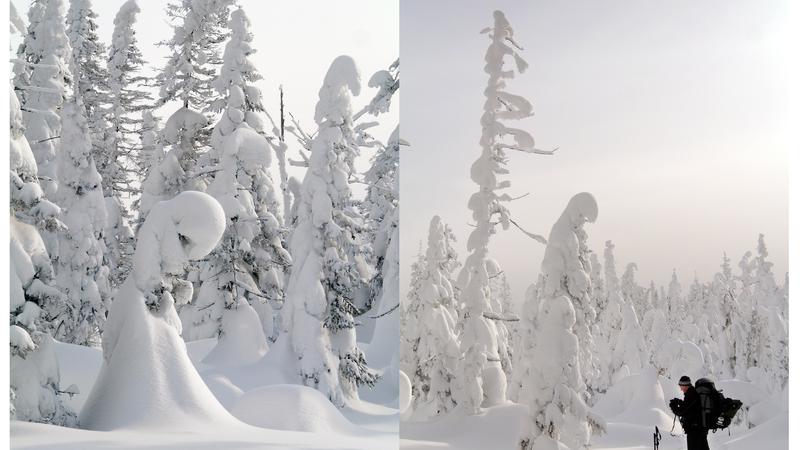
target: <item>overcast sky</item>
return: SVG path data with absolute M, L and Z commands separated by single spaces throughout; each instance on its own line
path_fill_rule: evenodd
M 403 0 L 400 7 L 403 84 L 402 134 L 412 145 L 401 157 L 402 292 L 407 292 L 409 267 L 434 213 L 456 228 L 462 261 L 471 218 L 466 202 L 477 186 L 468 178 L 469 167 L 479 154 L 480 118 L 486 81 L 483 58 L 489 40 L 478 31 L 491 24 L 493 9 L 504 9 L 531 69 L 509 83 L 508 91 L 526 96 L 534 104 L 535 117 L 512 123 L 532 132 L 539 148 L 561 147 L 555 156 L 510 154 L 511 194 L 532 194 L 511 204 L 512 216 L 528 230 L 546 235 L 572 195 L 585 190 L 594 194 L 599 204 L 598 223 L 587 225 L 590 246 L 601 255 L 606 239 L 615 241 L 618 272 L 630 261 L 638 262 L 640 283 L 666 284 L 674 267 L 685 287 L 695 275 L 706 281 L 717 271 L 725 250 L 735 265 L 746 250 L 755 249 L 758 233 L 764 233 L 779 282 L 787 269 L 788 225 L 788 153 L 790 132 L 787 61 L 793 61 L 798 53 L 787 48 L 786 2 L 737 0 L 648 2 L 614 1 L 445 1 Z M 490 253 L 506 271 L 518 301 L 538 274 L 544 248 L 513 228 L 491 238 Z
M 250 57 L 264 78 L 257 83 L 263 93 L 265 107 L 275 117 L 278 113 L 278 87 L 284 85 L 286 107 L 300 122 L 306 131 L 313 132 L 316 128 L 313 119 L 319 90 L 328 67 L 335 57 L 346 53 L 354 58 L 361 72 L 362 82 L 362 94 L 354 100 L 356 112 L 373 97 L 376 90 L 367 87 L 367 81 L 375 71 L 387 68 L 398 56 L 398 6 L 396 2 L 377 2 L 369 0 L 350 0 L 331 2 L 319 0 L 288 1 L 238 0 L 250 20 L 254 41 L 252 45 L 258 52 Z M 136 27 L 137 38 L 145 59 L 152 68 L 148 73 L 159 72 L 168 55 L 168 49 L 156 46 L 157 42 L 171 39 L 173 32 L 164 10 L 167 1 L 138 0 L 141 12 L 138 16 Z M 91 3 L 98 14 L 99 37 L 106 45 L 110 43 L 115 15 L 124 1 L 120 0 L 95 0 Z M 395 100 L 391 112 L 381 116 L 381 125 L 375 129 L 375 136 L 385 141 L 399 121 L 399 99 Z M 21 16 L 27 21 L 28 0 L 12 0 Z M 289 137 L 290 157 L 298 159 L 296 141 Z M 164 122 L 174 108 L 167 107 L 159 113 Z M 20 38 L 12 37 L 11 46 L 15 52 Z M 364 166 L 372 154 L 364 153 L 360 166 Z M 69 7 L 69 0 L 64 0 L 65 9 Z

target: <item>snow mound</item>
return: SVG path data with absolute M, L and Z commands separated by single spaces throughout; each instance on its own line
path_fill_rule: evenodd
M 253 308 L 246 301 L 241 300 L 236 308 L 226 309 L 222 317 L 224 334 L 220 338 L 213 350 L 201 361 L 205 364 L 216 366 L 240 366 L 257 362 L 268 352 L 267 341 L 259 317 Z
M 610 389 L 596 404 L 594 411 L 604 417 L 608 422 L 621 423 L 651 427 L 656 426 L 662 429 L 670 429 L 672 425 L 672 417 L 666 411 L 667 402 L 655 369 L 649 368 L 642 373 L 623 378 Z M 676 429 L 680 428 L 680 424 L 676 424 Z
M 104 431 L 122 428 L 149 428 L 192 429 L 210 426 L 217 427 L 236 422 L 216 399 L 200 377 L 188 357 L 184 343 L 177 331 L 170 323 L 150 313 L 145 305 L 143 295 L 134 288 L 130 277 L 122 286 L 112 305 L 108 325 L 117 327 L 119 337 L 110 357 L 103 366 L 94 386 L 80 413 L 80 423 L 87 429 Z
M 401 413 L 403 413 L 407 410 L 411 403 L 411 384 L 409 378 L 403 371 L 399 371 L 399 395 L 400 403 L 399 408 Z
M 722 447 L 725 450 L 739 450 L 766 449 L 789 449 L 788 440 L 789 431 L 788 414 L 785 411 L 762 425 L 755 428 L 741 436 L 731 440 Z
M 253 426 L 291 431 L 352 433 L 356 431 L 356 427 L 346 419 L 338 409 L 320 392 L 312 388 L 304 386 L 287 384 L 261 387 L 246 392 L 235 402 L 230 412 L 240 420 Z

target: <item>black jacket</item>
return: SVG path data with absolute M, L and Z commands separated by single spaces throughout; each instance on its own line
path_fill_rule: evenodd
M 677 402 L 672 411 L 680 418 L 681 425 L 686 433 L 702 429 L 701 414 L 702 412 L 699 395 L 694 387 L 690 386 L 684 394 L 684 398 L 682 402 Z

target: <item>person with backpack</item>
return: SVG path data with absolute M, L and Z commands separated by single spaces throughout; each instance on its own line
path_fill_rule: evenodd
M 704 411 L 703 402 L 700 395 L 688 376 L 684 375 L 680 379 L 678 384 L 684 395 L 683 400 L 674 397 L 670 402 L 669 405 L 674 414 L 678 417 L 686 435 L 687 441 L 687 450 L 709 450 L 707 437 L 710 426 L 704 419 Z

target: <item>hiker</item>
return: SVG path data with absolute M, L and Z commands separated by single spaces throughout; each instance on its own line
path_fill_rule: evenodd
M 686 434 L 688 450 L 709 450 L 708 440 L 707 442 L 708 428 L 702 423 L 702 410 L 700 401 L 700 397 L 692 383 L 690 377 L 684 375 L 680 379 L 678 384 L 684 395 L 683 400 L 675 398 L 670 401 L 670 407 L 675 415 L 679 417 L 682 426 Z

